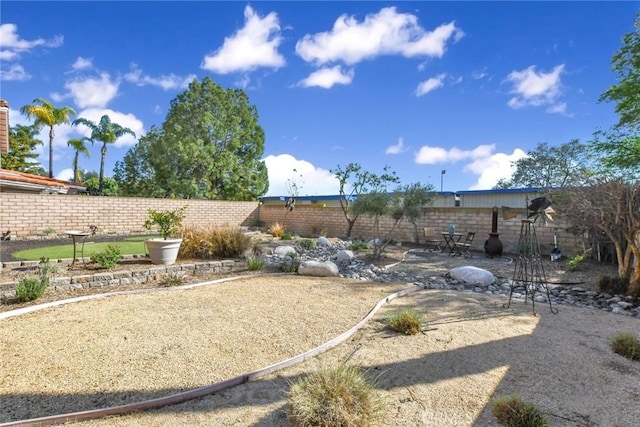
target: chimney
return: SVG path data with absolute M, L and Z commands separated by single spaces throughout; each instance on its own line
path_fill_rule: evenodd
M 0 100 L 0 154 L 4 154 L 8 153 L 9 147 L 9 106 L 8 102 L 4 100 Z

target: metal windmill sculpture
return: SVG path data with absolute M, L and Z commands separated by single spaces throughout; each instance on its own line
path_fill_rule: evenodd
M 559 311 L 551 306 L 550 295 L 536 233 L 536 222 L 546 223 L 553 220 L 551 215 L 555 213 L 551 205 L 551 201 L 544 197 L 539 197 L 532 200 L 527 207 L 527 219 L 521 220 L 521 228 L 514 271 L 510 286 L 509 301 L 503 306 L 509 309 L 514 292 L 518 290 L 524 290 L 526 304 L 531 299 L 533 314 L 536 315 L 535 307 L 536 293 L 546 293 L 546 300 L 552 313 L 556 314 Z M 545 297 L 538 298 L 538 302 L 545 302 Z

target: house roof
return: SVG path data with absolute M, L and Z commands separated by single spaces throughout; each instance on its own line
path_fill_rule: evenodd
M 44 192 L 50 193 L 67 194 L 71 189 L 75 192 L 80 191 L 86 191 L 86 186 L 84 185 L 67 181 L 35 175 L 17 171 L 4 169 L 0 169 L 0 191 L 7 191 Z

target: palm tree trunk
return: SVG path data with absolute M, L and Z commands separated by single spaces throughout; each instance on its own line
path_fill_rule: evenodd
M 99 195 L 102 195 L 103 189 L 104 164 L 106 156 L 107 146 L 106 148 L 106 143 L 103 143 L 103 145 L 101 149 L 101 160 L 99 176 L 99 190 L 98 188 Z
M 73 165 L 73 177 L 72 181 L 77 183 L 78 181 L 78 165 L 79 151 L 76 151 L 74 158 Z
M 53 149 L 54 131 L 53 126 L 50 127 L 49 138 L 49 178 L 53 178 Z

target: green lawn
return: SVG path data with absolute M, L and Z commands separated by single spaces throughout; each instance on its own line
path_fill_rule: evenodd
M 88 258 L 94 253 L 104 251 L 108 245 L 119 246 L 122 255 L 143 254 L 147 253 L 144 241 L 150 237 L 148 236 L 127 237 L 120 241 L 112 242 L 92 242 L 89 237 L 84 245 L 84 251 L 82 255 L 82 243 L 78 241 L 76 257 L 83 255 Z M 66 244 L 64 245 L 54 245 L 18 251 L 12 254 L 16 259 L 27 260 L 39 260 L 44 257 L 51 259 L 73 258 L 73 244 Z

